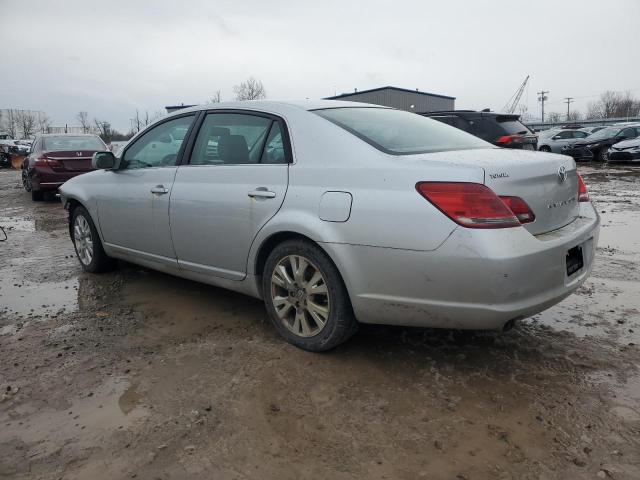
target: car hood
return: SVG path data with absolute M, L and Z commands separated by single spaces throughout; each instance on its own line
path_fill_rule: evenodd
M 613 145 L 613 148 L 622 149 L 632 148 L 633 147 L 640 146 L 640 137 L 635 139 L 625 140 L 617 143 Z

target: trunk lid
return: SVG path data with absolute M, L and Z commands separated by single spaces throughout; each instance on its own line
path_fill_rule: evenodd
M 500 196 L 514 196 L 519 197 L 526 202 L 535 215 L 535 221 L 523 225 L 527 230 L 536 235 L 558 229 L 570 223 L 579 216 L 577 172 L 575 162 L 571 157 L 549 153 L 507 149 L 479 149 L 436 153 L 417 156 L 426 159 L 440 161 L 455 165 L 481 167 L 485 172 L 485 184 Z
M 71 150 L 69 151 L 48 151 L 44 153 L 52 170 L 59 172 L 84 172 L 92 170 L 91 163 L 92 157 L 96 150 Z

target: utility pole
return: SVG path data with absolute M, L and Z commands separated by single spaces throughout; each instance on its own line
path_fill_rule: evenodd
M 563 102 L 567 104 L 567 122 L 569 121 L 570 109 L 570 103 L 574 102 L 573 97 L 565 97 L 565 102 Z
M 544 123 L 544 102 L 549 98 L 545 95 L 550 92 L 548 91 L 544 91 L 544 90 L 536 93 L 539 95 L 538 99 L 541 103 L 542 112 L 541 117 L 542 115 L 542 123 Z

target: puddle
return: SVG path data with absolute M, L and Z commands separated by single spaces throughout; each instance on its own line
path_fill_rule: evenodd
M 612 397 L 612 403 L 611 412 L 624 420 L 634 422 L 640 422 L 640 375 L 636 375 L 625 380 L 621 380 L 616 377 L 617 372 L 600 372 L 592 376 L 592 380 L 597 383 L 606 385 L 609 390 Z
M 20 316 L 54 314 L 62 310 L 68 312 L 76 310 L 78 301 L 78 279 L 74 278 L 62 281 L 38 283 L 10 277 L 0 281 L 0 315 L 15 315 Z
M 35 221 L 22 218 L 18 217 L 0 217 L 0 224 L 6 231 L 10 231 L 14 230 L 28 232 L 34 232 L 36 229 Z
M 640 283 L 631 281 L 592 278 L 586 282 L 584 287 L 557 305 L 534 316 L 534 319 L 555 329 L 569 331 L 580 337 L 591 336 L 609 337 L 621 344 L 626 345 L 630 342 L 640 344 Z
M 601 216 L 602 224 L 598 245 L 600 247 L 607 248 L 615 248 L 627 253 L 640 253 L 640 212 L 636 211 L 621 211 L 617 209 L 609 209 Z
M 188 335 L 200 332 L 205 328 L 214 325 L 231 327 L 240 325 L 259 324 L 264 317 L 264 311 L 262 302 L 234 292 L 152 271 L 144 271 L 139 279 L 128 282 L 124 285 L 122 297 L 125 304 L 129 305 L 136 311 L 158 320 L 146 333 L 151 334 Z
M 29 457 L 52 454 L 62 446 L 76 442 L 85 449 L 99 443 L 105 434 L 125 429 L 147 414 L 147 410 L 136 403 L 129 403 L 126 409 L 121 407 L 121 398 L 126 395 L 129 385 L 125 380 L 114 378 L 92 391 L 86 397 L 73 399 L 71 406 L 63 410 L 38 409 L 28 404 L 19 405 L 13 411 L 0 414 L 0 423 L 4 426 L 0 431 L 0 444 L 17 438 L 30 446 Z

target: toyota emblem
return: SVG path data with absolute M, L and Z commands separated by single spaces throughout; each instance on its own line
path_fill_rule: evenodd
M 567 176 L 566 169 L 564 166 L 560 166 L 558 170 L 558 176 L 560 183 L 562 183 L 566 180 Z

